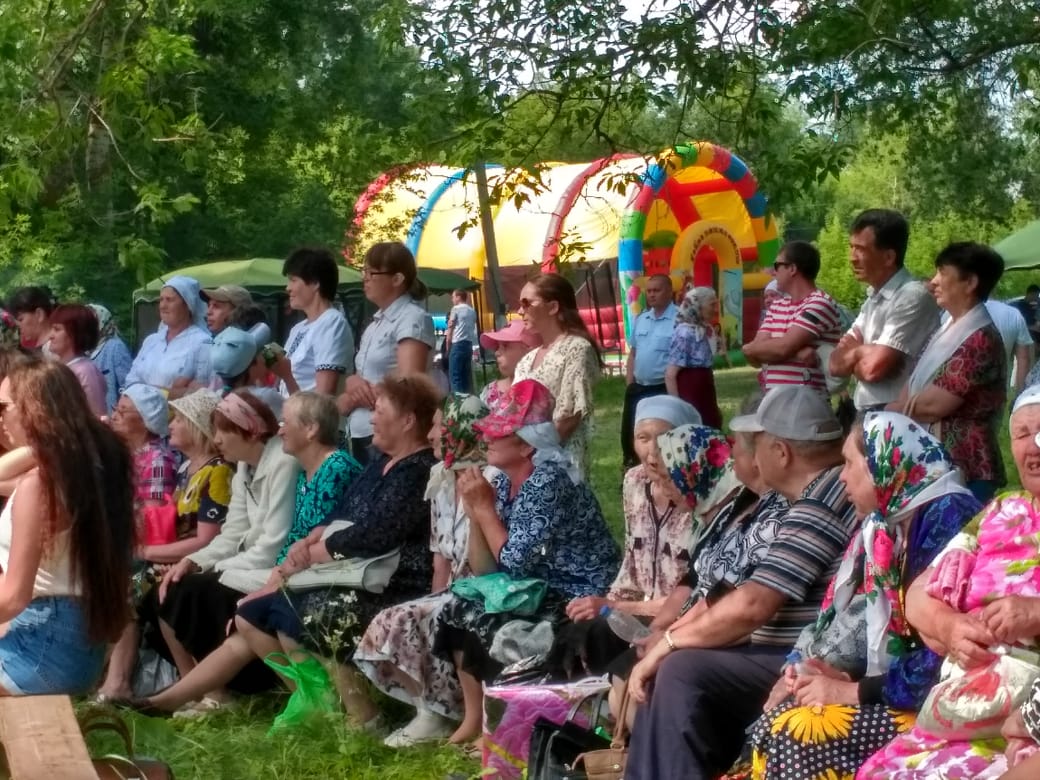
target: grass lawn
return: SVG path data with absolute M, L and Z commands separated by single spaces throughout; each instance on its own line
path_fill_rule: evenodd
M 284 704 L 285 695 L 272 695 L 243 700 L 239 709 L 193 721 L 179 720 L 164 721 L 128 715 L 139 753 L 156 756 L 170 763 L 180 780 L 225 778 L 295 780 L 305 778 L 349 778 L 353 780 L 391 780 L 398 778 L 439 780 L 451 771 L 475 775 L 480 769 L 452 748 L 420 748 L 397 751 L 385 748 L 379 740 L 346 728 L 341 718 L 330 719 L 326 727 L 306 733 L 267 738 L 266 733 L 274 716 Z M 621 498 L 622 477 L 619 432 L 624 386 L 622 378 L 612 377 L 599 382 L 596 392 L 596 432 L 593 445 L 591 481 L 611 528 L 620 541 L 623 534 Z M 755 371 L 746 367 L 715 372 L 718 393 L 726 420 L 734 414 L 743 396 L 755 387 Z M 91 738 L 93 754 L 122 750 L 113 741 Z M 1003 425 L 1001 444 L 1010 473 L 1014 471 L 1008 445 L 1007 425 Z M 403 722 L 409 714 L 391 702 L 387 710 Z M 1012 482 L 1017 485 L 1017 474 L 1012 474 Z

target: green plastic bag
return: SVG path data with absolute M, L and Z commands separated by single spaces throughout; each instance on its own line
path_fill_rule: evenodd
M 283 653 L 272 653 L 264 659 L 265 663 L 279 674 L 295 683 L 296 689 L 291 695 L 283 711 L 277 715 L 267 736 L 286 729 L 304 726 L 315 717 L 338 711 L 338 694 L 325 668 L 317 659 L 310 657 L 300 661 L 294 661 Z

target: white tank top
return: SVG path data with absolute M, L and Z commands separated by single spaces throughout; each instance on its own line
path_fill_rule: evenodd
M 78 583 L 71 583 L 69 552 L 69 534 L 67 530 L 60 533 L 54 541 L 49 552 L 45 552 L 44 556 L 41 560 L 35 579 L 32 598 L 51 596 L 81 596 Z M 11 494 L 0 516 L 0 567 L 5 573 L 8 569 L 12 535 L 12 513 L 17 491 Z

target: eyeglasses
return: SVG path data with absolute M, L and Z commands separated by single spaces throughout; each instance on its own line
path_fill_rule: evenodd
M 525 298 L 521 298 L 519 301 L 518 309 L 516 310 L 520 311 L 535 307 L 542 302 L 538 300 L 533 300 Z
M 776 261 L 773 265 L 774 271 L 778 271 L 780 268 L 790 266 L 794 264 L 787 262 Z
M 392 275 L 397 272 L 389 271 L 380 271 L 372 270 L 368 268 L 364 268 L 362 271 L 362 277 L 365 279 L 383 275 Z

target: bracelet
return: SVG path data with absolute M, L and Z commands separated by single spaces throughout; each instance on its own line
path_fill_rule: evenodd
M 668 646 L 670 652 L 675 651 L 677 647 L 672 637 L 671 630 L 670 628 L 664 632 L 664 639 Z

